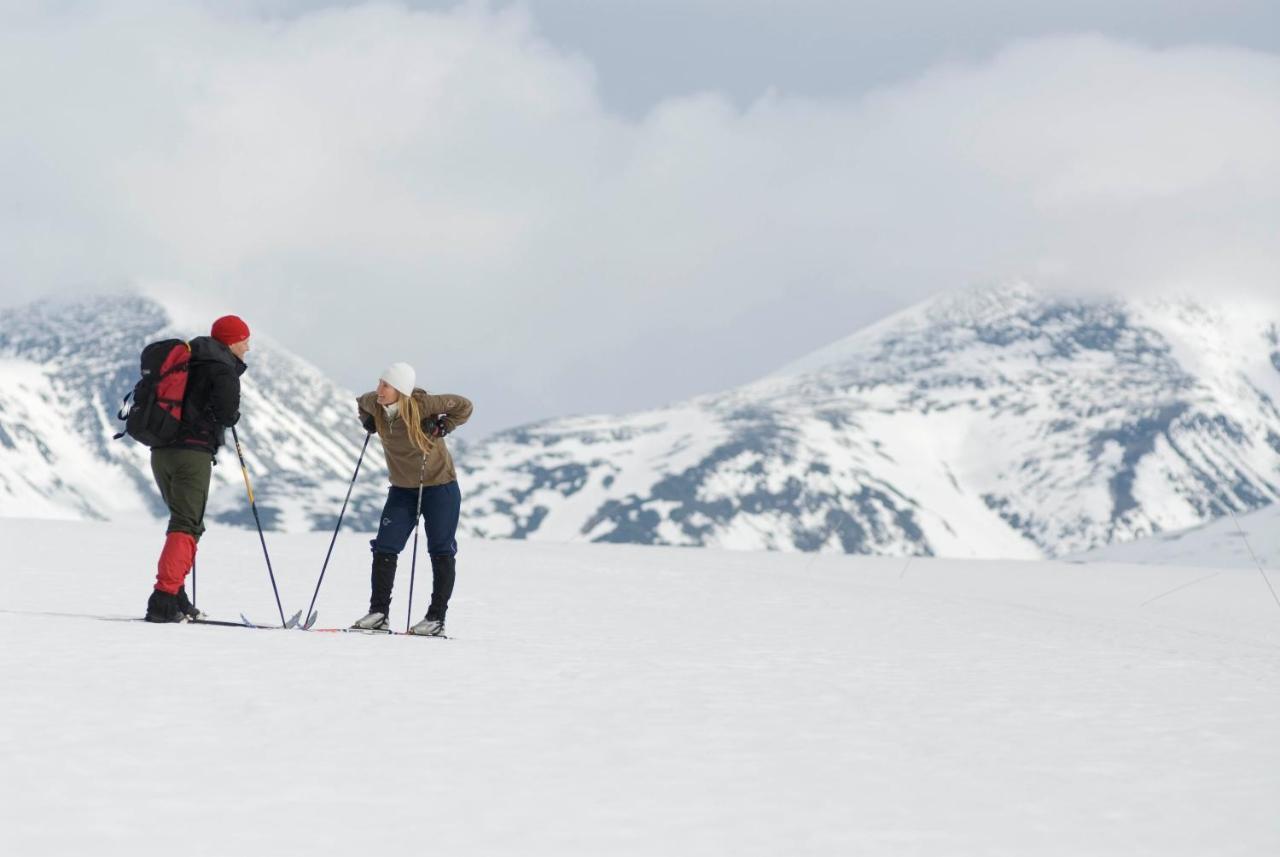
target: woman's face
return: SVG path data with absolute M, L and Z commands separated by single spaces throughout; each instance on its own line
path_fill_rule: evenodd
M 400 392 L 382 380 L 379 380 L 376 390 L 378 403 L 385 406 L 390 405 L 398 401 L 400 397 Z

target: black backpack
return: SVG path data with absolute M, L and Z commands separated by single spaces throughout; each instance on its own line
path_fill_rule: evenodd
M 125 396 L 118 418 L 125 421 L 124 430 L 112 439 L 119 439 L 126 435 L 149 447 L 165 446 L 176 441 L 182 424 L 183 406 L 189 373 L 191 349 L 187 342 L 176 338 L 152 343 L 143 348 L 140 360 L 141 378 L 130 393 Z

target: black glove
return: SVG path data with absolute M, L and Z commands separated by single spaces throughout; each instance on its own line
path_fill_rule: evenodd
M 361 423 L 367 433 L 374 433 L 376 430 L 376 425 L 374 417 L 366 413 L 361 413 Z
M 429 436 L 443 438 L 451 431 L 444 415 L 433 417 L 424 417 L 421 424 L 423 432 Z

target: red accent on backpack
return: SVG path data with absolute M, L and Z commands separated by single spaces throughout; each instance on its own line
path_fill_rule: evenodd
M 130 393 L 124 397 L 124 408 L 118 413 L 118 418 L 125 421 L 125 430 L 113 437 L 117 440 L 126 434 L 149 447 L 167 446 L 177 440 L 182 424 L 183 405 L 189 373 L 190 359 L 190 346 L 182 340 L 171 339 L 152 343 L 145 347 L 140 358 L 141 378 Z
M 160 369 L 159 380 L 156 386 L 156 399 L 158 406 L 164 409 L 176 420 L 180 422 L 182 418 L 183 401 L 188 378 L 187 365 L 189 361 L 190 349 L 184 342 L 182 345 L 173 347 Z

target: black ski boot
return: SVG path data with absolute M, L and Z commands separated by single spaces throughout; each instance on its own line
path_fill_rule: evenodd
M 456 579 L 456 562 L 454 556 L 431 556 L 433 576 L 433 587 L 431 600 L 428 611 L 424 619 L 409 629 L 412 634 L 428 636 L 445 636 L 445 617 Z
M 189 617 L 179 608 L 177 596 L 154 589 L 148 601 L 145 621 L 156 623 L 177 623 L 186 622 Z
M 175 595 L 178 608 L 190 621 L 195 621 L 207 618 L 205 614 L 197 609 L 189 599 L 185 590 L 185 586 L 179 588 L 179 592 Z
M 363 630 L 389 630 L 389 611 L 397 564 L 398 555 L 378 552 L 374 552 L 371 573 L 371 595 L 369 613 L 350 627 Z

